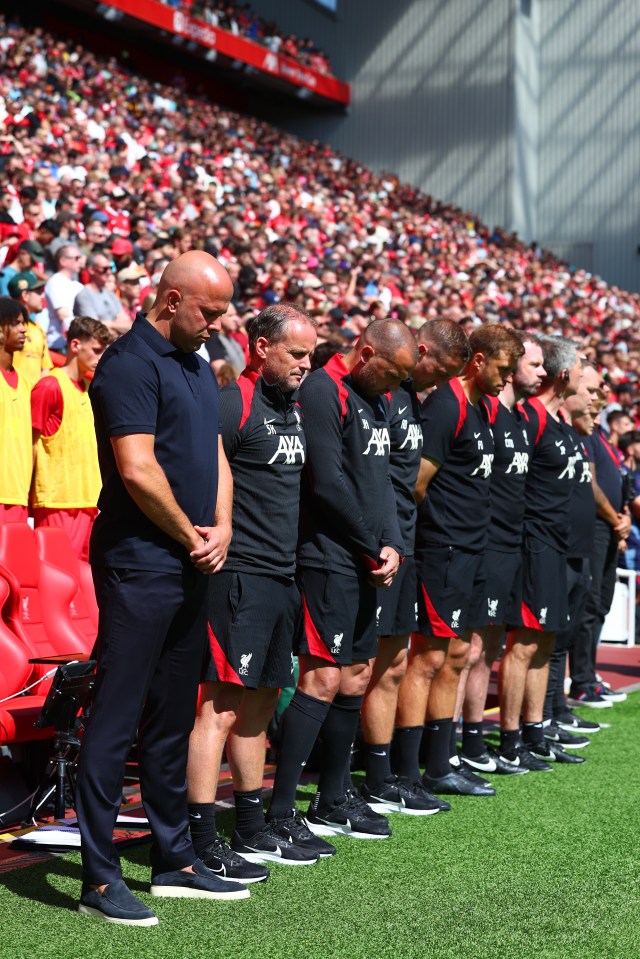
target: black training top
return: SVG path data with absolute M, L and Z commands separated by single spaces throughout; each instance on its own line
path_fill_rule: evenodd
M 225 566 L 226 570 L 274 574 L 290 578 L 295 574 L 301 474 L 306 458 L 306 449 L 301 412 L 293 393 L 284 394 L 278 387 L 268 385 L 260 375 L 247 368 L 236 383 L 229 384 L 220 393 L 222 439 L 234 479 L 233 536 Z
M 575 468 L 574 482 L 569 505 L 569 523 L 568 558 L 585 558 L 590 556 L 592 552 L 596 517 L 595 501 L 593 491 L 592 478 L 587 451 L 583 439 L 573 426 L 568 425 L 568 432 L 574 446 Z
M 303 410 L 307 445 L 307 463 L 303 473 L 299 562 L 304 566 L 343 572 L 354 575 L 374 569 L 378 564 L 381 547 L 389 545 L 403 555 L 403 543 L 398 526 L 393 488 L 389 476 L 390 437 L 385 405 L 381 398 L 369 398 L 359 391 L 339 353 L 323 367 L 310 374 L 299 389 L 299 402 Z
M 117 468 L 110 438 L 130 434 L 153 434 L 155 458 L 164 472 L 178 504 L 194 525 L 211 526 L 214 520 L 218 481 L 217 433 L 219 429 L 219 395 L 217 383 L 208 364 L 195 353 L 182 353 L 139 313 L 131 329 L 111 345 L 100 360 L 89 390 L 95 421 L 99 460 L 103 486 L 98 503 L 100 513 L 94 525 L 91 541 L 91 560 L 117 568 L 131 568 L 177 572 L 190 565 L 188 551 L 145 516 L 127 492 Z
M 431 546 L 448 546 L 472 552 L 481 552 L 487 545 L 490 514 L 490 482 L 494 452 L 494 444 L 485 406 L 472 404 L 467 398 L 458 379 L 454 379 L 428 395 L 422 407 L 423 456 L 442 464 L 429 484 L 425 498 L 418 510 L 416 537 L 416 555 Z
M 585 445 L 590 459 L 595 465 L 597 483 L 615 511 L 621 513 L 623 506 L 623 479 L 616 455 L 611 445 L 603 433 L 600 427 L 596 426 L 592 435 L 585 438 Z M 607 524 L 605 520 L 598 517 L 598 522 Z
M 569 504 L 573 489 L 576 464 L 574 448 L 567 426 L 562 419 L 555 419 L 547 410 L 538 398 L 532 398 L 523 404 L 531 453 L 526 485 L 524 530 L 526 536 L 533 536 L 562 553 L 567 553 L 569 534 Z
M 495 450 L 491 476 L 491 521 L 489 529 L 489 547 L 498 551 L 519 552 L 522 543 L 525 500 L 525 490 L 529 460 L 529 443 L 526 428 L 526 422 L 518 405 L 511 411 L 498 398 L 484 397 L 482 401 L 487 407 L 493 434 Z
M 395 493 L 399 528 L 405 547 L 405 555 L 414 555 L 415 527 L 417 510 L 413 494 L 420 465 L 422 446 L 422 436 L 420 403 L 409 379 L 401 384 L 387 401 L 388 409 L 391 450 L 389 470 Z

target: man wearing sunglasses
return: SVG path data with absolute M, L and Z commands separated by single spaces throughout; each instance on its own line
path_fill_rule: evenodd
M 120 334 L 127 331 L 131 325 L 131 321 L 127 313 L 123 308 L 121 302 L 112 290 L 108 286 L 108 280 L 112 273 L 112 267 L 110 259 L 102 252 L 90 254 L 87 260 L 87 268 L 89 275 L 89 282 L 85 284 L 75 298 L 73 309 L 74 316 L 90 316 L 103 322 L 115 333 Z
M 47 340 L 49 348 L 62 352 L 66 352 L 66 334 L 74 314 L 73 310 L 75 298 L 83 288 L 77 277 L 82 265 L 83 255 L 75 244 L 66 244 L 57 251 L 55 259 L 57 269 L 47 282 L 45 288 L 45 299 L 49 317 L 49 326 L 47 332 Z

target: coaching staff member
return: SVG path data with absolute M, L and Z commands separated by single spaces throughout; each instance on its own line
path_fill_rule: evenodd
M 189 837 L 185 775 L 188 740 L 195 716 L 196 697 L 206 631 L 207 574 L 216 573 L 224 563 L 231 536 L 232 481 L 222 446 L 207 442 L 208 427 L 219 424 L 218 390 L 209 367 L 195 352 L 218 327 L 233 292 L 229 275 L 214 258 L 200 251 L 179 256 L 164 270 L 151 312 L 138 315 L 131 329 L 106 352 L 98 367 L 89 392 L 94 412 L 103 488 L 99 500 L 100 514 L 93 529 L 90 555 L 100 611 L 97 679 L 92 709 L 80 756 L 77 811 L 82 837 L 83 887 L 79 912 L 126 924 L 156 925 L 156 915 L 134 897 L 125 884 L 111 838 L 120 803 L 126 758 L 137 731 L 141 789 L 154 840 L 151 857 L 153 895 L 244 899 L 249 894 L 244 885 L 225 883 L 198 860 Z

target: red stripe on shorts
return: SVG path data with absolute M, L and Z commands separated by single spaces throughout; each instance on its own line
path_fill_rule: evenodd
M 545 632 L 539 621 L 526 604 L 522 601 L 521 606 L 521 616 L 524 627 L 543 632 Z
M 305 597 L 303 595 L 304 621 L 304 625 L 309 653 L 332 663 L 336 662 L 321 638 L 309 612 Z
M 227 682 L 243 686 L 242 681 L 231 665 L 228 661 L 210 625 L 208 625 L 208 633 L 210 649 L 215 664 L 219 682 Z
M 457 635 L 448 624 L 444 622 L 437 612 L 429 596 L 423 583 L 421 583 L 422 591 L 426 609 L 433 632 L 434 636 L 441 638 L 455 638 Z

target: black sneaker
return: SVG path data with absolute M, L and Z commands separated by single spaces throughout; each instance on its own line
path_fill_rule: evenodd
M 290 811 L 288 816 L 280 818 L 272 818 L 269 822 L 272 830 L 283 838 L 292 840 L 295 845 L 321 858 L 334 856 L 337 852 L 336 847 L 317 836 L 309 829 L 303 815 L 295 809 Z
M 570 749 L 582 748 L 589 745 L 590 741 L 587 736 L 577 735 L 562 728 L 553 722 L 544 728 L 544 735 L 545 739 L 560 745 L 564 748 L 572 748 Z
M 398 777 L 392 776 L 375 789 L 370 789 L 365 783 L 362 788 L 361 795 L 368 806 L 377 813 L 400 813 L 416 816 L 432 815 L 440 811 L 440 805 L 434 797 L 430 797 L 419 782 L 411 785 Z
M 490 782 L 486 779 L 480 776 L 475 772 L 463 764 L 461 762 L 459 766 L 453 766 L 453 771 L 464 777 L 468 782 L 481 785 L 486 787 L 493 788 Z
M 267 862 L 273 862 L 285 865 L 302 866 L 315 864 L 318 860 L 318 855 L 298 846 L 292 841 L 273 830 L 271 824 L 267 824 L 264 828 L 251 837 L 245 838 L 241 837 L 237 831 L 232 836 L 231 849 L 250 862 L 262 863 Z
M 544 739 L 541 743 L 533 744 L 526 747 L 532 756 L 547 763 L 555 762 L 559 764 L 580 764 L 586 761 L 585 757 L 575 755 L 565 752 L 562 746 L 557 743 Z
M 554 717 L 554 721 L 560 728 L 575 733 L 585 733 L 589 734 L 599 732 L 601 727 L 598 723 L 578 717 L 571 709 L 567 708 Z
M 489 745 L 487 751 L 495 763 L 496 767 L 495 774 L 506 775 L 520 775 L 527 774 L 530 770 L 519 763 L 515 764 L 503 758 L 499 752 Z
M 422 781 L 428 790 L 436 794 L 453 795 L 486 796 L 493 796 L 497 792 L 492 787 L 481 782 L 472 782 L 458 770 L 452 769 L 450 773 L 440 777 L 431 778 L 425 773 Z
M 567 698 L 567 703 L 571 706 L 579 707 L 581 706 L 600 709 L 605 708 L 611 708 L 613 703 L 598 693 L 595 686 L 584 689 L 575 688 L 572 685 L 570 694 Z
M 500 752 L 500 757 L 503 762 L 508 764 L 515 768 L 523 768 L 530 771 L 539 772 L 545 771 L 549 772 L 553 771 L 553 767 L 549 763 L 535 757 L 521 741 L 510 750 Z
M 485 749 L 479 756 L 468 756 L 460 752 L 460 760 L 463 765 L 477 773 L 492 773 L 497 770 L 497 766 L 494 755 L 492 755 L 489 749 Z
M 306 817 L 307 824 L 315 835 L 347 835 L 354 838 L 377 839 L 385 839 L 391 837 L 391 831 L 386 818 L 376 812 L 352 789 L 345 794 L 339 797 L 331 804 L 323 804 L 320 793 L 317 793 L 309 807 Z
M 267 868 L 244 858 L 232 849 L 222 836 L 216 838 L 213 842 L 200 851 L 199 857 L 211 871 L 221 879 L 227 881 L 238 881 L 246 884 L 264 881 L 268 878 L 270 874 Z
M 625 692 L 613 690 L 607 683 L 601 682 L 594 687 L 595 692 L 606 700 L 607 700 L 613 703 L 626 701 L 627 695 Z

